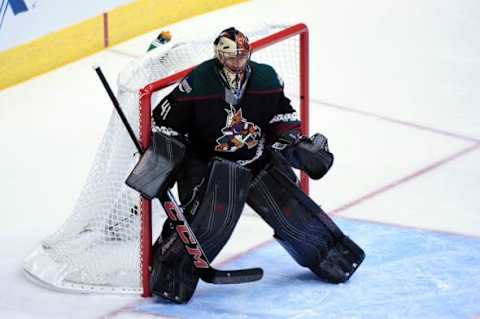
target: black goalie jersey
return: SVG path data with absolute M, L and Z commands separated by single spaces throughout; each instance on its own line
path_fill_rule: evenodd
M 276 141 L 279 136 L 289 131 L 300 131 L 300 123 L 296 113 L 283 91 L 283 84 L 272 67 L 250 61 L 248 75 L 242 96 L 234 106 L 231 102 L 232 91 L 225 86 L 220 77 L 216 60 L 212 59 L 201 64 L 196 68 L 168 95 L 161 101 L 153 111 L 154 128 L 168 135 L 178 135 L 187 137 L 189 151 L 201 158 L 207 159 L 216 156 L 231 160 L 243 165 L 247 165 L 255 161 L 262 156 L 265 146 Z

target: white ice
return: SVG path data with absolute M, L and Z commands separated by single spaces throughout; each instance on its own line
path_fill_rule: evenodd
M 311 196 L 328 211 L 340 216 L 476 236 L 480 236 L 480 168 L 480 89 L 480 2 L 473 0 L 373 1 L 294 1 L 264 0 L 249 2 L 193 18 L 164 28 L 176 33 L 214 34 L 226 27 L 257 22 L 304 22 L 309 26 L 311 43 L 311 131 L 327 134 L 336 157 L 334 168 L 323 180 L 311 183 Z M 0 92 L 0 197 L 1 201 L 0 266 L 0 318 L 144 318 L 146 314 L 122 312 L 122 308 L 142 298 L 130 297 L 64 294 L 43 289 L 28 282 L 21 272 L 21 260 L 45 237 L 59 228 L 71 210 L 83 184 L 111 112 L 111 104 L 91 67 L 95 63 L 100 64 L 112 84 L 118 73 L 128 61 L 141 55 L 156 34 L 156 30 Z M 247 216 L 240 223 L 219 261 L 271 238 L 271 232 L 256 218 Z

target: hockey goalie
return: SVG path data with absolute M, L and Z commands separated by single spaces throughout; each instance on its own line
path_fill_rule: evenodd
M 199 65 L 168 95 L 153 110 L 153 143 L 129 176 L 127 183 L 148 198 L 158 197 L 177 182 L 180 203 L 186 219 L 208 259 L 213 260 L 229 239 L 246 203 L 250 205 L 274 231 L 274 236 L 298 264 L 309 269 L 321 280 L 331 283 L 342 283 L 349 279 L 364 259 L 364 251 L 340 230 L 335 224 L 299 187 L 297 178 L 291 167 L 304 171 L 313 179 L 321 179 L 332 166 L 333 158 L 325 136 L 317 133 L 311 137 L 301 136 L 299 118 L 284 93 L 282 80 L 271 66 L 251 61 L 251 50 L 247 36 L 232 27 L 221 32 L 214 42 L 215 57 Z M 181 237 L 171 221 L 167 220 L 153 250 L 153 267 L 150 285 L 154 295 L 178 303 L 187 303 L 194 293 L 199 279 L 197 267 L 186 251 Z

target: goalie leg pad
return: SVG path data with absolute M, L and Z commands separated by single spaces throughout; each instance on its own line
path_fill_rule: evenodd
M 338 283 L 347 281 L 362 262 L 365 255 L 362 249 L 346 236 L 342 232 L 323 210 L 301 191 L 289 175 L 291 176 L 291 169 L 286 166 L 282 167 L 273 165 L 261 172 L 254 180 L 251 186 L 247 202 L 275 231 L 275 238 L 300 265 L 308 268 L 323 280 L 333 283 Z
M 251 171 L 233 162 L 222 160 L 213 160 L 210 166 L 210 170 L 195 199 L 189 207 L 188 217 L 191 227 L 204 250 L 209 261 L 213 260 L 218 254 L 230 237 L 243 209 L 251 179 Z M 189 301 L 195 290 L 199 278 L 190 257 L 186 253 L 182 243 L 176 232 L 171 232 L 167 238 L 161 239 L 154 245 L 154 254 L 153 271 L 151 277 L 151 288 L 154 295 L 170 300 L 176 303 L 185 303 Z
M 150 200 L 158 196 L 158 194 L 166 190 L 166 189 L 171 182 L 179 168 L 185 154 L 185 147 L 183 143 L 176 139 L 159 133 L 153 133 L 152 142 L 150 146 L 142 156 L 126 180 L 126 184 L 139 192 L 146 198 Z

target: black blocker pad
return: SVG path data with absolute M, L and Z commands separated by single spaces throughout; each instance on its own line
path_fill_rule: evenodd
M 247 202 L 275 231 L 274 236 L 293 258 L 302 266 L 307 267 L 325 281 L 333 283 L 338 283 L 347 281 L 355 271 L 364 259 L 365 255 L 362 249 L 344 234 L 325 212 L 299 188 L 295 182 L 294 175 L 290 167 L 278 164 L 282 161 L 277 161 L 276 165 L 271 165 L 261 172 L 252 182 Z
M 150 200 L 158 196 L 161 192 L 165 191 L 182 162 L 185 155 L 185 145 L 179 141 L 171 137 L 158 133 L 153 133 L 151 145 L 142 156 L 126 180 L 126 184 L 139 192 L 146 198 Z
M 209 172 L 201 186 L 193 202 L 188 208 L 188 219 L 191 227 L 198 241 L 201 245 L 209 261 L 213 260 L 224 246 L 230 237 L 238 221 L 244 206 L 252 176 L 250 170 L 230 161 L 215 159 L 210 164 Z M 154 257 L 153 270 L 151 278 L 151 287 L 154 295 L 162 297 L 177 303 L 185 303 L 189 301 L 195 290 L 199 277 L 190 258 L 186 253 L 182 243 L 176 232 L 171 232 L 168 236 L 158 241 L 154 246 Z

